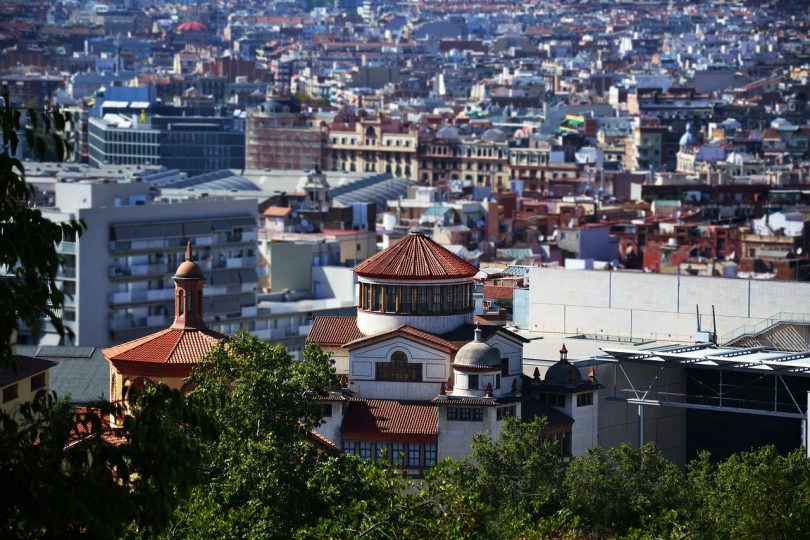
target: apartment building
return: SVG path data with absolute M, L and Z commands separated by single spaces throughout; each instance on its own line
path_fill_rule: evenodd
M 417 151 L 419 138 L 417 128 L 402 119 L 381 116 L 371 117 L 359 117 L 344 109 L 337 115 L 330 127 L 329 142 L 332 169 L 336 171 L 354 171 L 387 173 L 402 178 L 407 178 L 415 181 L 419 179 Z
M 73 345 L 103 346 L 134 339 L 169 325 L 173 311 L 173 284 L 168 277 L 182 260 L 186 242 L 191 241 L 194 253 L 207 276 L 205 300 L 209 327 L 229 335 L 242 328 L 251 329 L 255 323 L 257 278 L 256 265 L 256 200 L 189 199 L 176 202 L 150 199 L 149 184 L 142 182 L 79 181 L 72 183 L 57 183 L 55 187 L 56 207 L 43 209 L 43 213 L 52 221 L 83 220 L 88 228 L 79 239 L 65 239 L 58 248 L 65 261 L 58 283 L 69 294 L 62 315 L 66 325 L 74 332 Z M 42 343 L 58 344 L 58 337 L 50 324 L 46 324 Z

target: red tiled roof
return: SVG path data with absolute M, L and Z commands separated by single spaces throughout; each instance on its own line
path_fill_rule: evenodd
M 437 407 L 419 402 L 384 400 L 358 400 L 349 403 L 341 428 L 341 439 L 351 439 L 375 441 L 395 441 L 436 443 L 438 434 L 438 418 Z
M 512 300 L 514 295 L 514 288 L 505 286 L 485 285 L 483 289 L 483 299 L 495 299 Z
M 326 451 L 333 451 L 337 450 L 336 444 L 329 439 L 313 429 L 308 432 L 308 437 L 310 441 L 316 446 Z
M 292 212 L 292 208 L 288 207 L 269 207 L 264 211 L 262 215 L 266 217 L 285 217 Z
M 191 329 L 181 330 L 169 328 L 135 340 L 103 350 L 104 356 L 112 362 L 119 361 L 155 364 L 194 364 L 207 354 L 223 339 L 228 337 L 210 329 Z
M 64 450 L 68 450 L 85 441 L 98 436 L 94 431 L 92 417 L 94 416 L 100 418 L 101 439 L 114 446 L 120 446 L 126 442 L 126 438 L 111 427 L 109 420 L 109 415 L 105 415 L 101 413 L 100 409 L 87 407 L 76 407 L 73 411 L 73 426 L 70 431 L 68 440 Z
M 419 233 L 410 233 L 393 245 L 356 266 L 353 271 L 360 276 L 372 278 L 392 278 L 417 280 L 424 279 L 439 279 L 472 277 L 477 273 L 478 269 L 427 237 Z
M 342 346 L 347 343 L 363 338 L 364 336 L 357 327 L 355 316 L 319 316 L 314 319 L 313 324 L 308 336 L 308 340 L 315 343 L 320 346 Z
M 393 329 L 368 336 L 364 336 L 344 344 L 344 346 L 350 349 L 365 344 L 370 343 L 396 335 L 400 335 L 409 336 L 421 341 L 433 344 L 448 350 L 454 353 L 460 346 L 453 342 L 425 331 L 407 325 L 403 325 Z

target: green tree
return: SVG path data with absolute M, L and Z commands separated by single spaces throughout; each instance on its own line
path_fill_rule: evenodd
M 702 537 L 725 539 L 789 539 L 810 537 L 810 462 L 804 454 L 804 449 L 798 449 L 787 455 L 780 455 L 773 446 L 766 446 L 758 449 L 733 455 L 721 462 L 715 464 L 711 462 L 709 454 L 705 452 L 688 467 L 689 492 L 692 498 L 691 512 L 701 529 Z
M 16 418 L 0 413 L 0 484 L 8 489 L 0 504 L 0 537 L 11 538 L 71 537 L 83 534 L 89 537 L 112 538 L 138 532 L 150 537 L 165 527 L 172 509 L 189 490 L 194 481 L 196 465 L 199 461 L 199 446 L 181 433 L 193 427 L 198 432 L 205 424 L 188 407 L 180 394 L 162 385 L 148 390 L 138 403 L 138 418 L 127 418 L 122 429 L 110 431 L 101 418 L 122 412 L 110 403 L 99 403 L 90 409 L 75 410 L 64 401 L 57 401 L 53 393 L 39 392 L 33 402 L 22 404 Z
M 586 455 L 574 458 L 569 464 L 564 480 L 565 506 L 597 532 L 623 533 L 632 527 L 641 527 L 643 523 L 654 521 L 672 510 L 682 510 L 685 506 L 685 479 L 680 470 L 671 462 L 664 458 L 651 442 L 637 450 L 626 444 L 611 449 L 593 448 Z
M 347 457 L 354 463 L 362 488 L 331 507 L 329 516 L 320 519 L 317 525 L 298 530 L 298 538 L 372 538 L 420 539 L 424 538 L 447 539 L 484 537 L 484 530 L 491 511 L 474 494 L 467 492 L 454 481 L 454 462 L 446 460 L 429 470 L 423 480 L 412 480 L 396 467 L 365 462 L 356 457 Z
M 3 95 L 6 107 L 0 108 L 3 147 L 0 153 L 0 244 L 0 367 L 10 365 L 12 336 L 22 322 L 37 335 L 45 318 L 49 319 L 61 337 L 67 332 L 58 313 L 64 302 L 64 294 L 57 285 L 56 278 L 62 260 L 55 247 L 65 238 L 74 238 L 82 232 L 83 226 L 75 221 L 58 224 L 46 219 L 39 210 L 30 206 L 32 198 L 31 186 L 26 182 L 23 164 L 16 157 L 21 127 L 21 111 L 12 107 L 9 94 L 6 90 Z M 44 115 L 30 109 L 28 116 L 33 126 L 22 126 L 31 146 L 45 150 L 47 141 L 51 141 L 64 151 L 59 131 L 64 129 L 65 118 L 58 110 Z
M 544 435 L 547 425 L 546 417 L 539 417 L 530 422 L 524 422 L 516 418 L 505 418 L 498 439 L 493 438 L 488 432 L 477 434 L 473 440 L 470 456 L 459 463 L 456 473 L 457 482 L 493 508 L 494 516 L 491 525 L 491 534 L 516 533 L 545 516 L 552 516 L 559 508 L 559 499 L 563 468 L 559 453 L 559 447 L 552 437 Z
M 179 393 L 160 386 L 149 391 L 139 405 L 137 419 L 129 418 L 114 435 L 116 444 L 100 434 L 108 429 L 103 418 L 121 412 L 107 402 L 79 411 L 41 390 L 32 402 L 20 405 L 11 415 L 0 411 L 0 484 L 6 492 L 0 499 L 0 538 L 68 537 L 82 535 L 104 538 L 119 537 L 130 531 L 141 531 L 148 535 L 162 529 L 174 505 L 189 489 L 194 480 L 194 464 L 199 461 L 199 445 L 188 435 L 205 432 L 198 416 L 189 409 Z M 12 339 L 21 321 L 37 335 L 44 319 L 49 319 L 60 336 L 69 335 L 59 316 L 65 297 L 57 285 L 57 274 L 62 261 L 55 247 L 65 238 L 75 239 L 84 229 L 77 221 L 60 224 L 51 222 L 30 204 L 33 194 L 22 163 L 16 158 L 21 130 L 36 157 L 62 159 L 69 146 L 62 140 L 66 118 L 59 110 L 43 112 L 27 111 L 27 125 L 22 124 L 23 112 L 11 106 L 10 94 L 4 89 L 0 118 L 3 146 L 0 155 L 0 369 L 17 370 L 12 354 Z
M 324 395 L 338 384 L 329 357 L 312 344 L 305 348 L 302 361 L 295 361 L 283 347 L 270 345 L 247 333 L 239 333 L 226 345 L 220 345 L 198 364 L 190 379 L 196 387 L 187 397 L 195 407 L 210 413 L 218 433 L 217 439 L 205 445 L 202 467 L 203 482 L 194 490 L 192 499 L 176 513 L 172 534 L 194 537 L 288 538 L 299 527 L 328 514 L 328 505 L 336 504 L 342 493 L 349 498 L 353 491 L 361 488 L 356 472 L 340 460 L 346 457 L 341 455 L 331 460 L 324 458 L 308 440 L 309 432 L 322 421 L 319 407 L 312 402 L 312 396 Z

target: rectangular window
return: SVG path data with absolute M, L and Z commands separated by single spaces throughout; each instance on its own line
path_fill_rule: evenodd
M 427 309 L 428 287 L 420 286 L 417 292 L 417 301 L 416 314 L 427 314 Z
M 420 448 L 420 444 L 411 443 L 409 446 L 408 457 L 408 468 L 416 468 L 420 467 L 421 463 Z
M 362 459 L 370 460 L 372 456 L 372 442 L 360 442 L 359 448 L 360 448 L 359 454 Z
M 495 389 L 500 389 L 501 387 L 501 376 L 500 374 L 496 374 L 495 377 Z
M 355 455 L 356 452 L 355 447 L 355 441 L 343 441 L 343 451 L 347 454 L 351 455 Z
M 501 361 L 501 376 L 505 376 L 504 377 L 509 375 L 509 358 L 502 358 Z
M 32 376 L 30 380 L 31 388 L 32 392 L 42 388 L 45 386 L 45 371 L 36 375 Z
M 406 314 L 410 314 L 412 310 L 412 304 L 413 300 L 412 295 L 412 291 L 413 287 L 408 286 L 403 287 L 401 304 L 400 305 L 400 312 Z
M 392 444 L 392 463 L 396 465 L 404 465 L 405 461 L 405 447 L 404 443 L 398 443 L 396 442 Z
M 442 312 L 442 287 L 436 286 L 432 286 L 432 298 L 431 313 L 437 314 Z
M 479 376 L 477 375 L 468 375 L 468 389 L 478 389 L 479 387 Z
M 459 411 L 457 407 L 448 407 L 447 410 L 447 420 L 457 420 L 459 416 Z
M 434 444 L 428 444 L 424 446 L 424 463 L 425 467 L 430 467 L 435 465 L 437 460 L 437 446 Z
M 382 309 L 381 300 L 381 296 L 382 286 L 378 285 L 372 285 L 372 305 L 371 309 L 374 311 L 381 311 Z
M 580 407 L 593 405 L 593 393 L 589 393 L 577 394 L 577 407 Z
M 510 406 L 498 408 L 496 412 L 497 416 L 497 420 L 500 421 L 509 416 L 515 416 L 516 410 L 515 404 Z
M 3 389 L 3 403 L 11 401 L 18 397 L 18 386 L 15 382 L 15 384 L 9 386 Z
M 385 291 L 385 305 L 386 303 L 385 311 L 391 313 L 396 312 L 396 286 L 386 286 Z
M 483 419 L 483 409 L 481 408 L 473 408 L 473 420 L 478 421 L 482 421 Z
M 321 416 L 324 417 L 331 417 L 333 411 L 332 407 L 332 403 L 328 404 L 322 404 L 321 407 Z
M 462 420 L 463 420 L 467 421 L 471 419 L 471 409 L 467 407 L 465 407 L 460 409 L 461 416 L 460 414 L 461 421 Z

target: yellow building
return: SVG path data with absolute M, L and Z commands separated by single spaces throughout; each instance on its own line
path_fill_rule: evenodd
M 0 369 L 0 388 L 2 392 L 2 402 L 0 402 L 0 410 L 12 417 L 16 416 L 19 406 L 23 403 L 32 401 L 39 390 L 49 391 L 49 369 L 58 363 L 44 359 L 18 355 L 12 355 L 13 366 L 6 366 Z

